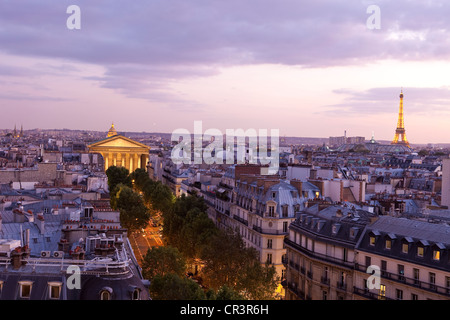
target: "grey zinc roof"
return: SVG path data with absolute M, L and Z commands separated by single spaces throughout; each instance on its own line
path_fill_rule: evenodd
M 428 240 L 428 241 L 450 245 L 450 226 L 442 224 L 431 223 L 403 218 L 399 218 L 387 216 L 380 216 L 379 219 L 369 226 L 373 230 L 378 230 L 382 232 L 395 234 L 418 239 Z

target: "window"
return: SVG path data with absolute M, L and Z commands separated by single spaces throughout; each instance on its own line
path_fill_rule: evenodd
M 446 285 L 446 291 L 448 295 L 450 292 L 450 277 L 446 276 L 445 278 L 446 282 L 445 281 Z M 0 284 L 0 294 L 1 292 L 1 282 Z
M 399 289 L 396 289 L 396 299 L 399 300 L 403 300 L 403 291 Z
M 112 296 L 112 294 L 113 290 L 109 287 L 104 287 L 100 292 L 100 300 L 111 300 Z
M 385 244 L 385 249 L 390 250 L 392 246 L 392 241 L 390 239 L 386 239 Z
M 273 206 L 269 206 L 269 217 L 274 217 L 274 211 L 275 207 Z
M 365 266 L 368 267 L 371 265 L 371 257 L 369 256 L 365 256 Z
M 408 243 L 403 243 L 402 246 L 402 253 L 408 253 L 409 247 Z
M 284 221 L 286 222 L 283 222 L 283 232 L 288 232 L 288 222 Z
M 50 282 L 48 283 L 49 287 L 49 299 L 60 299 L 62 284 L 61 282 Z
M 404 266 L 402 265 L 398 265 L 398 279 L 401 281 L 405 280 L 404 279 Z
M 140 290 L 137 288 L 133 290 L 132 296 L 132 300 L 140 300 Z
M 272 254 L 268 253 L 270 254 L 267 254 L 267 262 L 268 264 L 272 264 Z
M 420 281 L 419 280 L 419 269 L 415 268 L 413 268 L 413 272 L 414 284 L 418 285 Z
M 272 239 L 268 239 L 267 242 L 267 247 L 268 249 L 272 249 Z
M 30 281 L 19 281 L 19 292 L 20 298 L 29 299 L 31 295 L 32 286 L 32 282 Z
M 416 294 L 411 294 L 411 300 L 418 300 L 418 295 Z
M 433 260 L 438 261 L 440 260 L 440 250 L 433 250 Z
M 386 286 L 382 284 L 380 284 L 379 294 L 378 298 L 381 299 L 385 299 L 386 291 Z
M 418 246 L 417 249 L 417 256 L 419 257 L 423 257 L 424 255 L 424 247 L 420 246 Z
M 436 278 L 436 274 L 431 272 L 429 274 L 429 279 L 430 289 L 434 289 L 436 288 L 435 284 Z
M 371 246 L 375 246 L 375 240 L 376 240 L 375 236 L 370 236 L 369 241 L 369 245 Z
M 289 206 L 285 205 L 282 207 L 282 211 L 283 217 L 288 217 L 288 207 Z

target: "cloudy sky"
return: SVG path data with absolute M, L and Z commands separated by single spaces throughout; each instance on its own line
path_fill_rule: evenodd
M 411 143 L 450 142 L 450 1 L 438 1 L 292 0 L 0 0 L 0 129 L 23 125 L 24 129 L 41 128 L 69 128 L 107 131 L 113 121 L 119 131 L 171 132 L 178 128 L 186 128 L 193 133 L 194 121 L 203 121 L 203 129 L 217 128 L 225 133 L 225 129 L 279 129 L 282 136 L 326 137 L 343 135 L 371 137 L 373 131 L 376 140 L 389 140 L 393 138 L 397 121 L 400 91 L 403 87 L 406 134 Z M 81 9 L 81 30 L 67 29 L 67 7 L 76 4 Z M 380 7 L 380 29 L 368 29 L 367 21 L 371 14 L 366 11 L 371 4 Z

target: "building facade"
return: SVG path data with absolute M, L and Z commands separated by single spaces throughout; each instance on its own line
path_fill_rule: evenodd
M 105 172 L 110 166 L 121 166 L 127 168 L 131 172 L 139 168 L 143 168 L 146 169 L 149 158 L 149 153 L 150 147 L 118 134 L 117 134 L 113 126 L 108 133 L 107 138 L 93 143 L 88 146 L 90 153 L 98 153 L 102 155 L 104 162 L 104 168 Z

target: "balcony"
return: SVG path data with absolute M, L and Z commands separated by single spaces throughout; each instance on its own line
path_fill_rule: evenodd
M 290 240 L 287 237 L 284 241 L 286 245 L 299 252 L 310 258 L 319 260 L 325 262 L 352 269 L 354 268 L 354 263 L 351 261 L 346 260 L 331 256 L 311 251 Z
M 365 298 L 372 300 L 394 300 L 394 299 L 375 293 L 371 292 L 367 289 L 357 288 L 359 287 L 354 287 L 353 290 L 354 294 L 356 294 Z
M 233 215 L 233 218 L 243 224 L 247 226 L 248 226 L 248 221 L 242 218 L 237 215 Z
M 288 235 L 288 234 L 287 230 L 285 233 L 283 230 L 273 229 L 264 229 L 259 226 L 253 224 L 252 229 L 262 234 L 273 235 Z
M 330 278 L 326 277 L 327 276 L 322 276 L 321 279 L 321 283 L 325 285 L 330 286 Z
M 402 274 L 388 272 L 384 270 L 381 270 L 381 277 L 387 279 L 407 285 L 435 293 L 443 295 L 450 297 L 450 287 L 445 287 L 436 285 L 435 283 L 431 283 L 417 280 L 419 279 L 406 277 Z M 367 267 L 362 265 L 356 264 L 355 268 L 359 271 L 366 273 Z

